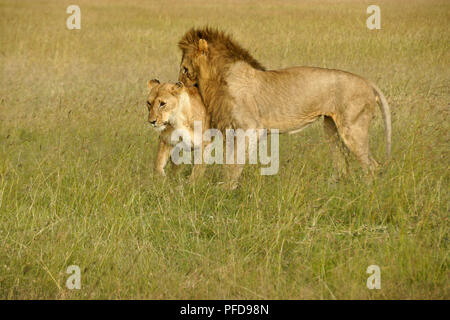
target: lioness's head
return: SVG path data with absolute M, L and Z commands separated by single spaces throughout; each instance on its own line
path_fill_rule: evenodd
M 148 88 L 149 92 L 147 102 L 147 107 L 149 112 L 148 119 L 149 122 L 156 130 L 161 131 L 174 122 L 178 112 L 180 94 L 182 93 L 184 86 L 183 82 L 178 82 L 175 84 L 165 83 L 161 84 L 158 80 L 155 79 L 148 82 Z

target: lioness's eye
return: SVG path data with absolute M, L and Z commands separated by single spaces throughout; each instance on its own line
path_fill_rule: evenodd
M 147 103 L 148 108 L 151 108 L 151 104 L 148 100 Z
M 183 67 L 183 72 L 184 74 L 188 73 L 188 69 L 185 67 Z
M 158 107 L 163 108 L 166 104 L 166 102 L 161 101 L 160 104 L 160 106 Z

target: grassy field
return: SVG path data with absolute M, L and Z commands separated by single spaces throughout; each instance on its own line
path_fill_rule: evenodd
M 375 1 L 381 8 L 381 30 L 366 29 L 367 8 L 373 1 L 123 1 L 0 1 L 0 299 L 129 299 L 239 298 L 246 299 L 449 299 L 449 193 L 450 3 L 446 1 Z M 369 185 L 363 182 L 360 167 L 352 160 L 353 174 L 336 186 L 329 183 L 332 167 L 320 122 L 297 135 L 280 137 L 280 172 L 275 176 L 260 176 L 258 166 L 247 166 L 239 190 L 225 191 L 218 185 L 222 168 L 213 165 L 202 182 L 194 186 L 184 183 L 190 168 L 186 166 L 181 175 L 161 181 L 152 171 L 158 137 L 146 122 L 146 83 L 147 79 L 176 80 L 181 56 L 176 43 L 188 28 L 207 24 L 226 30 L 268 68 L 307 65 L 343 69 L 373 80 L 384 92 L 393 111 L 393 160 L 381 176 Z M 379 110 L 372 129 L 371 149 L 378 160 L 384 162 L 383 126 Z M 75 3 L 81 7 L 81 30 L 66 29 L 67 6 Z M 78 265 L 81 269 L 81 290 L 66 289 L 67 266 Z M 373 264 L 381 268 L 381 290 L 368 290 L 366 268 Z

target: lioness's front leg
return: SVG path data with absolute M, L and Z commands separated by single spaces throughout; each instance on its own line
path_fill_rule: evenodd
M 164 169 L 167 163 L 170 156 L 170 152 L 172 148 L 171 146 L 160 140 L 158 148 L 158 152 L 155 164 L 155 171 L 159 174 L 163 176 L 165 176 L 166 175 Z

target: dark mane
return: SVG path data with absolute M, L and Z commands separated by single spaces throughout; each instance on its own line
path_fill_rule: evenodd
M 234 41 L 230 36 L 215 28 L 206 27 L 199 29 L 192 28 L 188 31 L 177 44 L 184 54 L 192 52 L 198 48 L 198 43 L 201 38 L 207 41 L 209 47 L 218 52 L 230 61 L 245 61 L 253 67 L 260 70 L 265 70 L 265 68 L 255 59 L 251 56 L 249 52 Z

